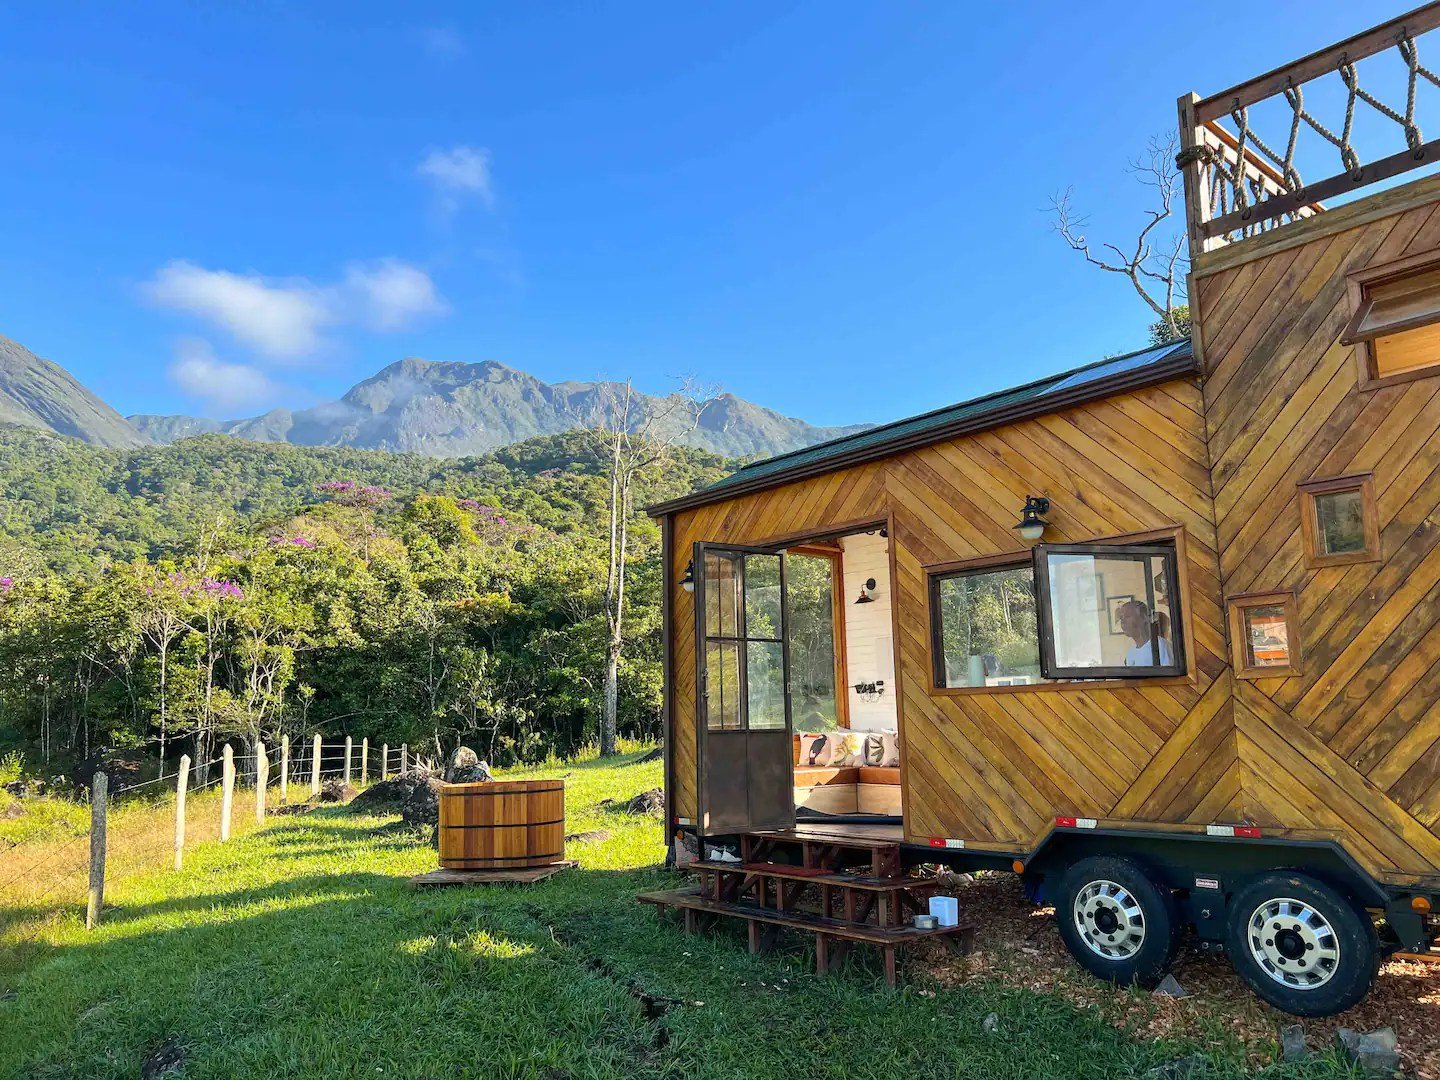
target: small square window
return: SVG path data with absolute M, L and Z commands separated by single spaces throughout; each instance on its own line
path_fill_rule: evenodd
M 1233 666 L 1238 677 L 1248 679 L 1286 677 L 1301 674 L 1300 666 L 1296 598 L 1292 591 L 1239 595 L 1229 599 L 1229 608 Z
M 1440 375 L 1440 250 L 1362 269 L 1348 276 L 1351 317 L 1340 338 L 1342 344 L 1355 345 L 1362 389 L 1372 389 L 1422 377 Z
M 1308 565 L 1318 567 L 1376 561 L 1380 560 L 1380 542 L 1372 478 L 1370 473 L 1310 481 L 1300 484 L 1303 534 Z

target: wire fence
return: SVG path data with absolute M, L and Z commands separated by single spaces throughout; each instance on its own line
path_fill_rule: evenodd
M 317 743 L 313 740 L 282 740 L 280 745 L 257 744 L 251 753 L 226 752 L 208 760 L 116 787 L 100 797 L 98 781 L 88 802 L 47 795 L 19 800 L 19 818 L 0 822 L 0 951 L 32 946 L 57 919 L 73 919 L 84 908 L 87 895 L 102 895 L 106 881 L 183 865 L 185 854 L 200 843 L 225 842 L 263 825 L 269 814 L 281 806 L 308 802 L 326 781 L 341 780 L 357 786 L 394 776 L 414 764 L 407 746 L 371 745 L 369 739 Z M 101 836 L 97 849 L 104 852 L 96 881 L 91 865 L 92 837 Z M 103 909 L 94 904 L 97 921 Z

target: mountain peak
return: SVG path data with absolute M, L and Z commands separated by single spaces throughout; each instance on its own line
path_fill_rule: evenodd
M 62 367 L 37 356 L 13 340 L 0 336 L 0 421 L 49 430 L 96 445 L 110 447 L 134 447 L 151 441 L 111 408 L 82 385 Z

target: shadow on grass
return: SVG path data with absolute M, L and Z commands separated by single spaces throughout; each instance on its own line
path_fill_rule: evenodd
M 359 868 L 376 852 L 365 823 L 305 821 L 291 835 L 253 834 L 233 850 L 209 852 L 174 883 L 186 892 L 118 906 L 94 935 L 47 950 L 0 1001 L 0 1076 L 134 1077 L 157 1047 L 170 1042 L 185 1052 L 184 1077 L 332 1076 L 639 1077 L 957 1076 L 982 1078 L 1131 1076 L 1178 1054 L 1178 1049 L 1139 1041 L 1052 997 L 982 985 L 928 996 L 920 988 L 886 991 L 873 961 L 861 960 L 839 978 L 809 974 L 810 949 L 794 940 L 778 955 L 750 956 L 739 929 L 693 937 L 634 902 L 636 892 L 674 885 L 678 876 L 651 869 L 566 871 L 540 885 L 418 889 L 405 876 Z M 332 858 L 346 837 L 357 867 L 337 874 L 314 872 L 248 886 L 234 880 L 247 857 Z M 1206 1077 L 1243 1075 L 1243 1064 L 1220 1058 Z M 993 1011 L 999 1030 L 987 1033 L 983 1021 Z

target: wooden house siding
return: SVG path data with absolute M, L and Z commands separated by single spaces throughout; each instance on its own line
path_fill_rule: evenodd
M 1022 850 L 1036 845 L 1059 814 L 1177 823 L 1239 820 L 1237 753 L 1201 393 L 1193 382 L 1181 379 L 729 500 L 674 513 L 671 581 L 680 579 L 696 541 L 759 543 L 870 521 L 889 521 L 896 595 L 897 686 L 907 840 L 946 837 Z M 926 566 L 984 556 L 1029 551 L 1013 528 L 1027 493 L 1053 499 L 1047 541 L 1080 541 L 1179 526 L 1184 529 L 1182 616 L 1190 634 L 1191 676 L 1135 686 L 1097 685 L 1009 689 L 977 693 L 935 690 L 932 685 Z M 676 815 L 696 817 L 694 596 L 675 587 L 671 594 L 673 663 L 672 732 Z
M 1303 672 L 1290 678 L 1237 680 L 1234 710 L 1242 814 L 1261 825 L 1333 830 L 1368 868 L 1427 874 L 1440 869 L 1440 466 L 1440 378 L 1425 378 L 1372 390 L 1361 390 L 1354 348 L 1338 342 L 1350 314 L 1346 273 L 1440 246 L 1440 208 L 1430 179 L 1413 185 L 1432 201 L 1339 231 L 1324 216 L 1288 227 L 1283 250 L 1256 243 L 1247 261 L 1242 244 L 1213 261 L 1197 260 L 1194 297 L 1205 351 L 1204 399 L 1213 479 L 1221 583 L 1224 595 L 1296 589 Z M 1380 535 L 1380 560 L 1314 568 L 1307 564 L 1298 484 L 1308 481 L 1370 472 Z

